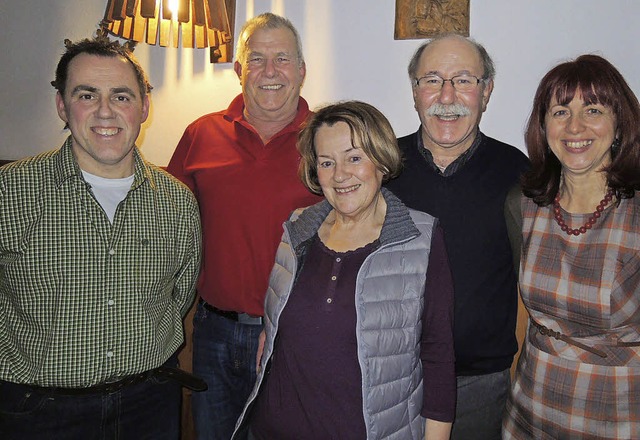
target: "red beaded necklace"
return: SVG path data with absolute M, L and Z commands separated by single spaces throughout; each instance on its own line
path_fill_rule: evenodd
M 570 228 L 565 222 L 561 212 L 561 208 L 559 203 L 560 197 L 558 193 L 554 199 L 553 206 L 554 216 L 556 221 L 563 231 L 570 235 L 578 236 L 578 235 L 586 233 L 587 230 L 591 229 L 593 225 L 601 215 L 605 208 L 611 201 L 614 195 L 614 191 L 610 189 L 609 190 L 600 202 L 593 213 L 584 225 L 577 229 Z

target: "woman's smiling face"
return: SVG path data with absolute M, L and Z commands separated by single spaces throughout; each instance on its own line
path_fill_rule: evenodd
M 560 161 L 565 172 L 576 174 L 586 174 L 595 173 L 611 163 L 611 147 L 616 137 L 616 116 L 611 108 L 598 103 L 589 104 L 584 101 L 581 93 L 577 91 L 571 101 L 565 104 L 559 104 L 554 96 L 545 117 L 545 127 L 547 143 L 554 154 Z
M 324 195 L 335 210 L 337 214 L 354 219 L 358 219 L 371 213 L 375 208 L 376 202 L 381 195 L 380 190 L 383 178 L 383 174 L 370 159 L 362 149 L 352 144 L 351 130 L 348 124 L 344 122 L 337 122 L 331 126 L 326 124 L 319 127 L 315 136 L 315 145 L 317 160 L 317 169 L 318 179 Z

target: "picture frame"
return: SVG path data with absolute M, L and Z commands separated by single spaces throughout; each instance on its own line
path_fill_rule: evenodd
M 394 39 L 398 40 L 409 39 L 420 39 L 431 38 L 444 33 L 454 33 L 469 37 L 469 18 L 470 0 L 396 0 L 396 9 Z

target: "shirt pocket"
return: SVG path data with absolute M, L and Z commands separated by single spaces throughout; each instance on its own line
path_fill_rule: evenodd
M 177 273 L 180 267 L 179 260 L 180 256 L 180 252 L 176 245 L 176 241 L 173 237 L 169 237 L 157 236 L 159 237 L 139 238 L 139 252 L 137 252 L 137 257 L 134 261 L 135 273 L 135 282 L 139 289 L 139 293 L 147 300 L 153 302 L 163 301 L 172 299 L 173 288 Z

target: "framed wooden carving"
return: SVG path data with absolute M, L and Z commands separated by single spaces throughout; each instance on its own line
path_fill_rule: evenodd
M 419 39 L 430 38 L 445 33 L 455 33 L 465 36 L 469 36 L 469 10 L 470 0 L 396 0 L 396 13 L 394 38 L 398 40 L 403 39 Z

